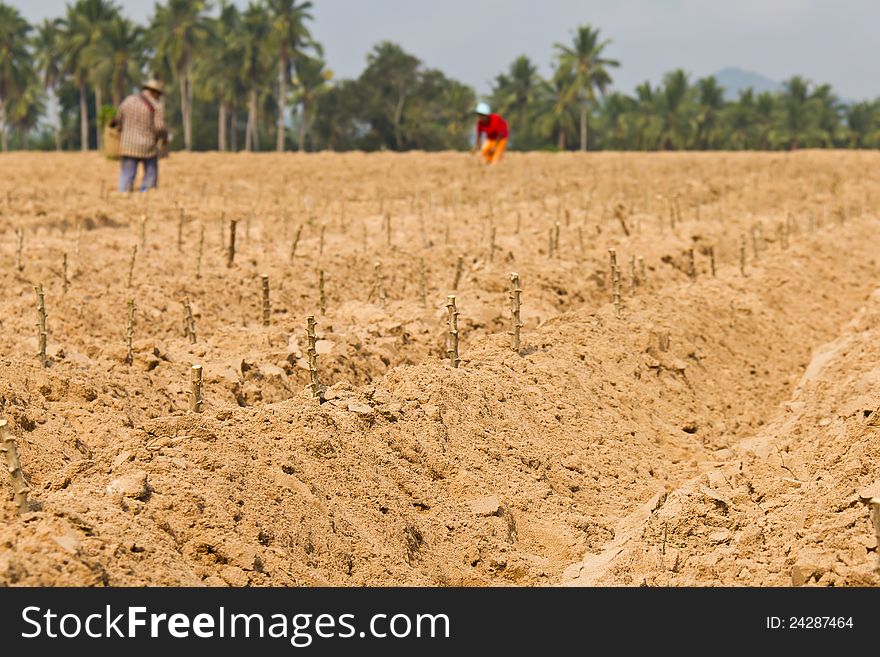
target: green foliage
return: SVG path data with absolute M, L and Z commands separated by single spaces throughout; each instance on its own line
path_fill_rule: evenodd
M 575 31 L 571 45 L 556 44 L 557 58 L 557 69 L 555 77 L 562 77 L 567 81 L 562 101 L 568 104 L 577 104 L 579 115 L 580 150 L 586 151 L 588 146 L 588 131 L 589 113 L 596 104 L 596 89 L 603 95 L 612 80 L 609 69 L 620 65 L 618 61 L 603 56 L 604 49 L 610 44 L 610 40 L 600 40 L 600 31 L 589 25 L 582 25 Z
M 102 129 L 111 122 L 116 115 L 117 111 L 116 107 L 112 105 L 105 105 L 100 108 L 98 116 L 98 125 Z
M 441 71 L 424 68 L 419 59 L 404 51 L 398 44 L 382 42 L 367 56 L 367 67 L 357 80 L 343 82 L 324 92 L 318 103 L 317 112 L 312 129 L 316 147 L 337 150 L 361 149 L 366 150 L 443 150 L 467 148 L 473 128 L 473 110 L 476 100 L 473 89 L 446 77 Z
M 31 110 L 37 107 L 31 103 L 36 99 L 34 88 L 35 71 L 31 63 L 28 50 L 28 41 L 31 28 L 18 11 L 13 7 L 0 3 L 0 134 L 0 140 L 4 151 L 8 149 L 8 130 L 10 126 L 22 127 L 22 115 L 29 115 Z
M 160 0 L 145 27 L 126 19 L 115 0 L 70 0 L 62 17 L 31 27 L 16 9 L 0 0 L 0 134 L 4 148 L 96 146 L 98 132 L 112 115 L 115 106 L 149 76 L 166 81 L 164 101 L 173 147 L 214 150 L 225 136 L 227 149 L 261 148 L 274 138 L 277 146 L 311 150 L 438 150 L 467 148 L 473 140 L 475 93 L 471 88 L 427 66 L 396 43 L 381 41 L 367 54 L 365 70 L 355 79 L 335 80 L 310 29 L 312 3 L 304 0 L 251 0 L 241 9 L 231 0 Z M 510 124 L 512 150 L 706 150 L 721 149 L 880 148 L 880 100 L 843 105 L 828 84 L 816 85 L 798 75 L 789 79 L 778 93 L 745 92 L 730 100 L 713 77 L 691 81 L 684 70 L 670 71 L 658 85 L 643 83 L 631 93 L 609 92 L 617 62 L 606 54 L 611 43 L 592 25 L 581 25 L 572 32 L 569 42 L 554 44 L 554 67 L 548 79 L 542 79 L 535 64 L 526 56 L 517 57 L 494 81 L 487 100 Z M 49 106 L 58 107 L 58 116 L 43 120 Z M 95 102 L 113 101 L 96 114 Z M 46 102 L 50 92 L 58 103 Z
M 494 110 L 507 118 L 511 134 L 509 148 L 517 150 L 530 150 L 541 147 L 545 137 L 535 127 L 536 111 L 543 87 L 537 68 L 527 56 L 519 56 L 511 65 L 508 72 L 497 76 L 489 99 L 490 105 Z

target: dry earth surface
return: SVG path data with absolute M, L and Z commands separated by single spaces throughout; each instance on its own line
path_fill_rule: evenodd
M 31 490 L 29 512 L 17 514 L 9 477 L 0 478 L 0 585 L 802 585 L 879 585 L 877 543 L 864 498 L 880 481 L 880 407 L 879 154 L 853 152 L 802 152 L 791 154 L 513 154 L 491 171 L 462 154 L 174 155 L 161 163 L 160 190 L 126 196 L 113 191 L 116 165 L 93 154 L 13 154 L 0 156 L 1 297 L 0 302 L 0 413 L 14 434 Z M 511 349 L 509 289 L 513 271 L 522 277 L 522 349 Z M 454 292 L 459 310 L 461 366 L 453 369 L 447 358 L 447 295 Z M 306 319 L 315 314 L 321 400 L 309 391 Z M 37 355 L 37 283 L 45 289 L 49 361 L 44 368 Z M 203 413 L 189 412 L 191 365 L 204 366 Z M 613 304 L 608 248 L 615 248 L 621 273 L 619 313 Z M 270 283 L 270 326 L 262 325 L 262 274 Z M 197 340 L 185 336 L 183 297 L 192 305 Z M 135 307 L 131 364 L 126 343 L 129 299 Z M 230 220 L 237 220 L 235 261 L 227 264 Z

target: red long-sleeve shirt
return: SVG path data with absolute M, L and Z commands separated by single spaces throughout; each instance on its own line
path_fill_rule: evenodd
M 490 114 L 484 121 L 482 118 L 478 119 L 476 128 L 477 130 L 477 143 L 479 143 L 481 134 L 485 134 L 488 139 L 494 140 L 508 137 L 508 125 L 506 121 L 497 114 Z

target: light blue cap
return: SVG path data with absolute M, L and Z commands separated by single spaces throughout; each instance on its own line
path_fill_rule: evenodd
M 482 115 L 490 115 L 491 111 L 490 106 L 485 102 L 479 102 L 475 109 L 475 113 Z

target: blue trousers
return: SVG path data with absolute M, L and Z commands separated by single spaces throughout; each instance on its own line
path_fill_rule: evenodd
M 144 172 L 140 189 L 142 192 L 157 186 L 158 178 L 158 157 L 142 158 L 122 157 L 121 161 L 119 183 L 118 189 L 122 192 L 133 191 L 137 174 L 138 164 L 143 163 Z

